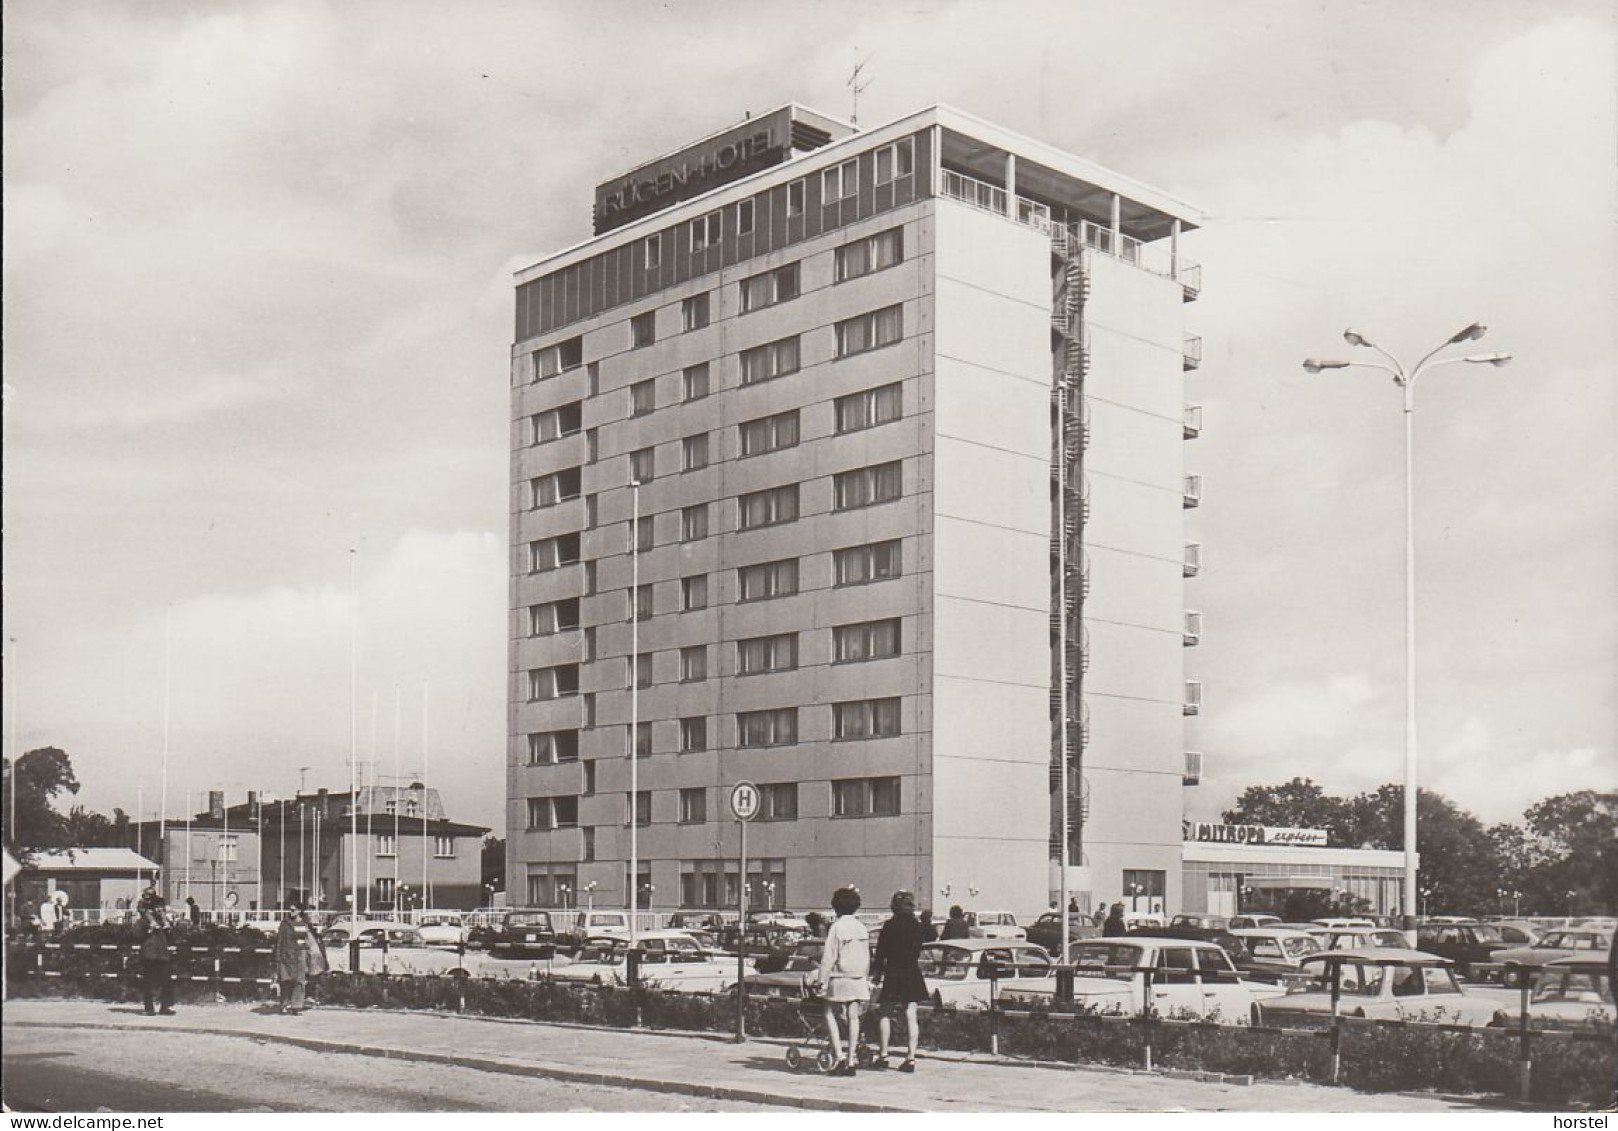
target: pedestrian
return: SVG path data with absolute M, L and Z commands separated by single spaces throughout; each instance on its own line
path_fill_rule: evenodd
M 809 911 L 805 917 L 805 921 L 810 937 L 819 938 L 823 936 L 825 929 L 824 918 L 816 911 Z
M 276 978 L 281 990 L 281 1012 L 293 1015 L 299 1015 L 305 1008 L 306 981 L 309 969 L 309 948 L 304 936 L 305 930 L 301 921 L 301 907 L 294 902 L 283 917 L 278 929 L 274 951 Z
M 1121 936 L 1127 933 L 1127 926 L 1125 922 L 1123 904 L 1119 902 L 1113 904 L 1103 926 L 1103 936 L 1108 937 Z
M 902 890 L 894 893 L 890 905 L 892 916 L 881 928 L 872 963 L 872 972 L 881 978 L 878 1057 L 871 1067 L 876 1070 L 887 1070 L 892 1018 L 902 1012 L 906 1022 L 907 1054 L 898 1071 L 914 1073 L 919 1035 L 917 1004 L 929 1001 L 929 994 L 919 967 L 920 951 L 927 941 L 925 930 L 915 914 L 915 900 L 912 893 Z
M 930 909 L 923 909 L 919 916 L 919 922 L 923 930 L 924 943 L 938 941 L 938 930 L 932 921 L 932 915 Z
M 202 913 L 200 908 L 193 896 L 187 896 L 186 900 L 187 908 L 187 913 L 190 925 L 194 928 L 200 926 L 202 919 Z
M 869 999 L 870 944 L 868 930 L 854 915 L 861 905 L 860 893 L 854 887 L 843 887 L 832 894 L 832 908 L 837 917 L 828 929 L 817 979 L 825 1001 L 824 1015 L 835 1064 L 829 1075 L 854 1077 L 856 1054 L 859 1043 L 861 1005 Z M 848 1020 L 848 1049 L 845 1055 L 840 1037 L 837 1013 L 840 1007 L 846 1011 Z
M 1078 902 L 1076 896 L 1071 896 L 1067 908 L 1068 912 L 1074 914 L 1078 914 L 1081 910 Z
M 952 905 L 949 911 L 949 915 L 943 927 L 940 938 L 945 941 L 970 938 L 970 928 L 966 921 L 963 909 L 958 905 Z
M 1104 926 L 1108 917 L 1107 908 L 1104 903 L 1097 907 L 1092 917 L 1094 926 L 1100 928 Z
M 137 911 L 143 915 L 148 912 L 166 907 L 166 902 L 158 889 L 158 876 L 154 873 L 153 877 L 142 891 L 137 903 Z
M 309 964 L 306 979 L 306 1005 L 311 1006 L 317 1003 L 324 976 L 331 970 L 324 942 L 310 920 L 307 910 L 304 910 L 300 918 L 308 954 Z
M 38 918 L 42 934 L 46 936 L 54 936 L 62 931 L 64 916 L 62 910 L 61 902 L 56 899 L 56 893 L 52 892 L 39 905 Z
M 173 998 L 172 962 L 170 951 L 170 922 L 163 908 L 158 907 L 142 912 L 139 951 L 145 1012 L 149 1015 L 159 1012 L 163 1015 L 174 1015 Z M 160 1001 L 161 1009 L 154 1009 L 154 997 Z

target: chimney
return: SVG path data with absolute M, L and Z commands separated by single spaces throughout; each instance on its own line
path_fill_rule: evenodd
M 256 805 L 258 800 L 258 792 L 250 789 L 247 793 L 247 804 L 250 808 Z
M 324 818 L 328 813 L 329 792 L 327 788 L 319 788 L 317 791 L 317 810 Z
M 215 819 L 223 819 L 225 811 L 224 790 L 210 790 L 208 794 L 208 817 Z

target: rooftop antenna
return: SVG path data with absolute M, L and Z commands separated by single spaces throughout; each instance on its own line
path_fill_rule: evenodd
M 862 72 L 873 56 L 868 55 L 864 60 L 855 66 L 846 84 L 851 91 L 852 101 L 852 106 L 849 124 L 857 130 L 858 126 L 858 104 L 859 96 L 874 80 L 869 78 L 862 82 L 860 78 Z
M 307 774 L 312 767 L 308 766 L 304 766 L 299 768 L 300 781 L 299 786 L 299 794 L 305 793 L 306 780 Z

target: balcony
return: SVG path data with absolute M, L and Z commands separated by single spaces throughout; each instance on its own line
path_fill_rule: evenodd
M 1201 682 L 1188 680 L 1184 685 L 1184 698 L 1182 712 L 1183 716 L 1195 716 L 1200 714 L 1203 699 Z
M 1202 478 L 1200 474 L 1189 474 L 1184 477 L 1183 490 L 1183 508 L 1188 509 L 1199 507 L 1202 496 Z
M 1185 611 L 1183 619 L 1183 627 L 1182 636 L 1184 646 L 1194 646 L 1200 643 L 1202 632 L 1202 613 L 1195 611 Z
M 1182 570 L 1182 576 L 1186 578 L 1196 577 L 1201 571 L 1202 543 L 1191 542 L 1184 545 L 1184 554 Z
M 1200 336 L 1184 335 L 1182 345 L 1182 370 L 1187 371 L 1199 369 L 1202 359 L 1202 340 Z
M 941 191 L 944 196 L 961 201 L 977 208 L 1004 216 L 1007 212 L 1007 194 L 1005 189 L 945 168 L 942 172 Z
M 1202 777 L 1202 753 L 1197 751 L 1185 751 L 1184 756 L 1184 767 L 1182 779 L 1182 786 L 1194 786 L 1199 785 Z
M 1203 406 L 1199 405 L 1186 405 L 1183 412 L 1183 435 L 1185 439 L 1194 439 L 1199 436 L 1202 429 Z

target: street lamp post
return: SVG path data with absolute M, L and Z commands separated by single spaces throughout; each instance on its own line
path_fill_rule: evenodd
M 1353 347 L 1370 349 L 1383 356 L 1384 362 L 1356 362 L 1310 358 L 1302 364 L 1308 372 L 1318 374 L 1324 370 L 1357 367 L 1374 368 L 1390 374 L 1403 394 L 1405 493 L 1405 641 L 1406 697 L 1404 812 L 1404 886 L 1405 930 L 1415 929 L 1413 909 L 1417 907 L 1417 752 L 1416 723 L 1414 498 L 1413 481 L 1413 423 L 1415 382 L 1425 370 L 1458 363 L 1504 366 L 1512 359 L 1509 353 L 1480 354 L 1434 360 L 1439 353 L 1451 346 L 1482 338 L 1487 328 L 1482 323 L 1473 322 L 1424 355 L 1413 368 L 1407 368 L 1394 356 L 1351 327 L 1344 331 L 1344 339 Z

